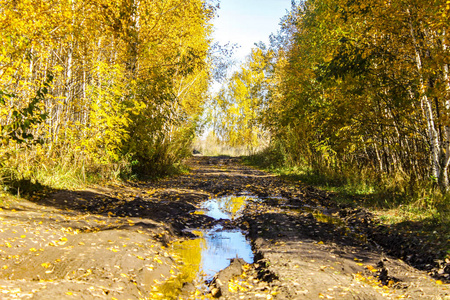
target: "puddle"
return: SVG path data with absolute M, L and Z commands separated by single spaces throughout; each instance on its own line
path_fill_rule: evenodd
M 206 201 L 201 205 L 200 212 L 215 219 L 221 219 L 232 220 L 241 216 L 242 211 L 244 208 L 247 201 L 256 199 L 255 197 L 247 196 L 230 196 L 210 200 Z
M 196 280 L 200 270 L 201 260 L 201 252 L 200 250 L 204 241 L 201 239 L 195 239 L 176 243 L 175 242 L 172 246 L 174 257 L 180 262 L 179 267 L 179 275 L 171 277 L 161 285 L 154 288 L 152 293 L 150 295 L 152 299 L 178 299 L 178 296 L 185 282 L 192 282 Z
M 314 213 L 313 211 L 313 215 L 318 222 L 336 225 L 336 226 L 345 227 L 346 225 L 346 223 L 341 219 L 337 217 L 334 217 L 332 216 L 319 211 L 315 211 Z
M 188 264 L 195 261 L 189 269 L 189 271 L 196 269 L 198 282 L 210 281 L 217 272 L 229 266 L 231 259 L 238 257 L 243 259 L 249 263 L 253 263 L 254 258 L 250 243 L 246 238 L 244 233 L 238 228 L 226 229 L 221 225 L 217 225 L 210 229 L 200 230 L 196 229 L 191 231 L 201 237 L 193 240 L 197 242 L 186 241 L 173 244 L 173 249 L 177 251 L 181 254 L 183 262 Z M 203 203 L 197 213 L 201 213 L 216 219 L 232 220 L 241 216 L 243 210 L 247 201 L 256 198 L 252 197 L 244 196 L 239 197 L 234 196 L 208 200 Z
M 232 230 L 226 229 L 225 231 L 221 225 L 217 225 L 211 230 L 206 233 L 204 237 L 205 242 L 205 246 L 202 250 L 201 271 L 205 281 L 211 280 L 214 275 L 221 270 L 226 268 L 230 263 L 230 259 L 238 257 L 243 259 L 248 263 L 253 263 L 253 254 L 250 243 L 247 240 L 243 232 L 238 229 Z

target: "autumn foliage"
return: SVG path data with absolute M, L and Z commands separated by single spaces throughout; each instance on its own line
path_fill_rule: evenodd
M 2 163 L 10 167 L 22 160 L 21 156 L 26 152 L 26 163 L 30 169 L 32 165 L 73 165 L 83 170 L 83 174 L 91 172 L 108 174 L 134 170 L 149 175 L 164 172 L 167 167 L 186 155 L 203 109 L 210 75 L 207 57 L 209 50 L 210 21 L 216 9 L 211 2 L 196 0 L 143 1 L 127 0 L 114 1 L 62 0 L 31 1 L 27 0 L 11 1 L 1 0 L 0 5 L 0 121 L 2 127 Z M 13 112 L 24 116 L 20 119 L 27 124 L 10 132 L 5 131 L 18 118 Z M 17 142 L 20 136 L 26 136 L 28 148 L 24 150 Z M 38 95 L 39 99 L 25 117 L 26 109 Z M 35 116 L 42 116 L 38 123 Z M 45 95 L 41 92 L 45 86 Z
M 385 1 L 310 0 L 297 2 L 282 21 L 282 28 L 278 35 L 272 36 L 270 47 L 259 46 L 260 56 L 253 54 L 246 65 L 218 97 L 223 102 L 224 96 L 251 91 L 240 88 L 243 77 L 248 82 L 262 81 L 266 83 L 247 95 L 246 103 L 256 103 L 257 116 L 249 116 L 254 128 L 262 128 L 271 138 L 272 148 L 277 149 L 286 163 L 307 165 L 310 170 L 334 174 L 342 178 L 346 174 L 352 179 L 368 173 L 372 181 L 381 182 L 386 185 L 396 185 L 399 193 L 418 186 L 438 187 L 445 193 L 449 188 L 450 144 L 450 86 L 448 66 L 450 62 L 449 41 L 449 2 L 444 0 L 428 1 Z M 245 78 L 248 66 L 253 73 L 251 81 Z M 240 132 L 243 137 L 248 126 L 241 126 Z M 265 57 L 265 64 L 258 63 L 261 55 Z M 232 104 L 225 110 L 236 110 Z
M 308 1 L 296 7 L 286 21 L 286 32 L 290 39 L 283 48 L 287 52 L 279 58 L 279 71 L 282 75 L 278 90 L 282 96 L 272 98 L 268 119 L 278 138 L 288 142 L 284 144 L 294 160 L 307 153 L 311 163 L 338 169 L 350 164 L 361 169 L 368 166 L 380 174 L 403 174 L 412 181 L 434 181 L 445 191 L 449 188 L 448 169 L 450 161 L 449 100 L 450 84 L 448 74 L 449 53 L 448 48 L 448 4 L 444 1 L 374 1 L 370 2 L 328 0 L 324 1 Z

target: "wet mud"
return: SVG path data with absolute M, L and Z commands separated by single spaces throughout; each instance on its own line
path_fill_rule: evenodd
M 33 201 L 11 201 L 0 209 L 0 299 L 7 299 L 206 299 L 210 298 L 237 299 L 450 299 L 450 290 L 447 281 L 445 260 L 437 268 L 436 257 L 427 252 L 419 251 L 411 256 L 408 238 L 392 230 L 386 230 L 375 224 L 372 216 L 361 208 L 340 206 L 334 203 L 332 196 L 297 182 L 289 182 L 272 175 L 241 165 L 238 159 L 226 157 L 194 157 L 187 162 L 191 169 L 190 173 L 157 181 L 98 186 L 82 191 L 56 191 L 49 198 Z M 432 278 L 434 269 L 445 270 Z M 424 258 L 423 267 L 414 263 Z

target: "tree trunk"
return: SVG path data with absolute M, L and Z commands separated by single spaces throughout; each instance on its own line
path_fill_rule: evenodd
M 431 151 L 430 155 L 431 163 L 431 175 L 439 184 L 441 181 L 441 169 L 440 158 L 441 146 L 434 116 L 432 103 L 426 94 L 426 90 L 425 81 L 423 77 L 422 62 L 421 54 L 419 49 L 419 45 L 416 38 L 413 25 L 412 20 L 410 20 L 410 31 L 413 42 L 414 49 L 415 53 L 416 65 L 418 71 L 420 88 L 420 94 L 421 108 L 426 120 L 427 124 L 427 133 Z M 409 9 L 408 8 L 408 12 L 411 17 Z
M 450 127 L 446 124 L 444 127 L 444 148 L 442 170 L 441 169 L 442 178 L 441 183 L 442 181 L 441 188 L 447 193 L 449 186 L 448 170 L 450 163 Z M 445 92 L 444 96 L 445 98 L 444 102 L 447 116 L 450 109 L 450 81 L 448 71 L 449 73 L 449 68 L 447 63 L 444 63 L 443 68 L 443 77 L 445 85 Z M 444 28 L 443 33 L 443 38 L 442 42 L 443 46 L 443 52 L 446 53 L 447 49 L 446 31 Z

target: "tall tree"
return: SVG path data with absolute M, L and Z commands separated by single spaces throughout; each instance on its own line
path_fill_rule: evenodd
M 109 0 L 91 1 L 86 0 L 12 1 L 1 0 L 0 5 L 0 89 L 6 93 L 17 96 L 9 99 L 0 115 L 0 123 L 4 125 L 11 119 L 13 108 L 26 107 L 50 71 L 55 76 L 42 108 L 48 115 L 45 123 L 30 130 L 45 140 L 44 147 L 49 155 L 58 156 L 73 155 L 93 165 L 103 165 L 116 164 L 122 161 L 135 161 L 142 167 L 141 171 L 151 172 L 163 170 L 163 166 L 178 160 L 187 152 L 207 95 L 210 73 L 207 58 L 210 45 L 211 21 L 216 9 L 212 1 L 194 0 L 183 1 L 179 0 L 157 1 L 127 0 L 113 1 Z

